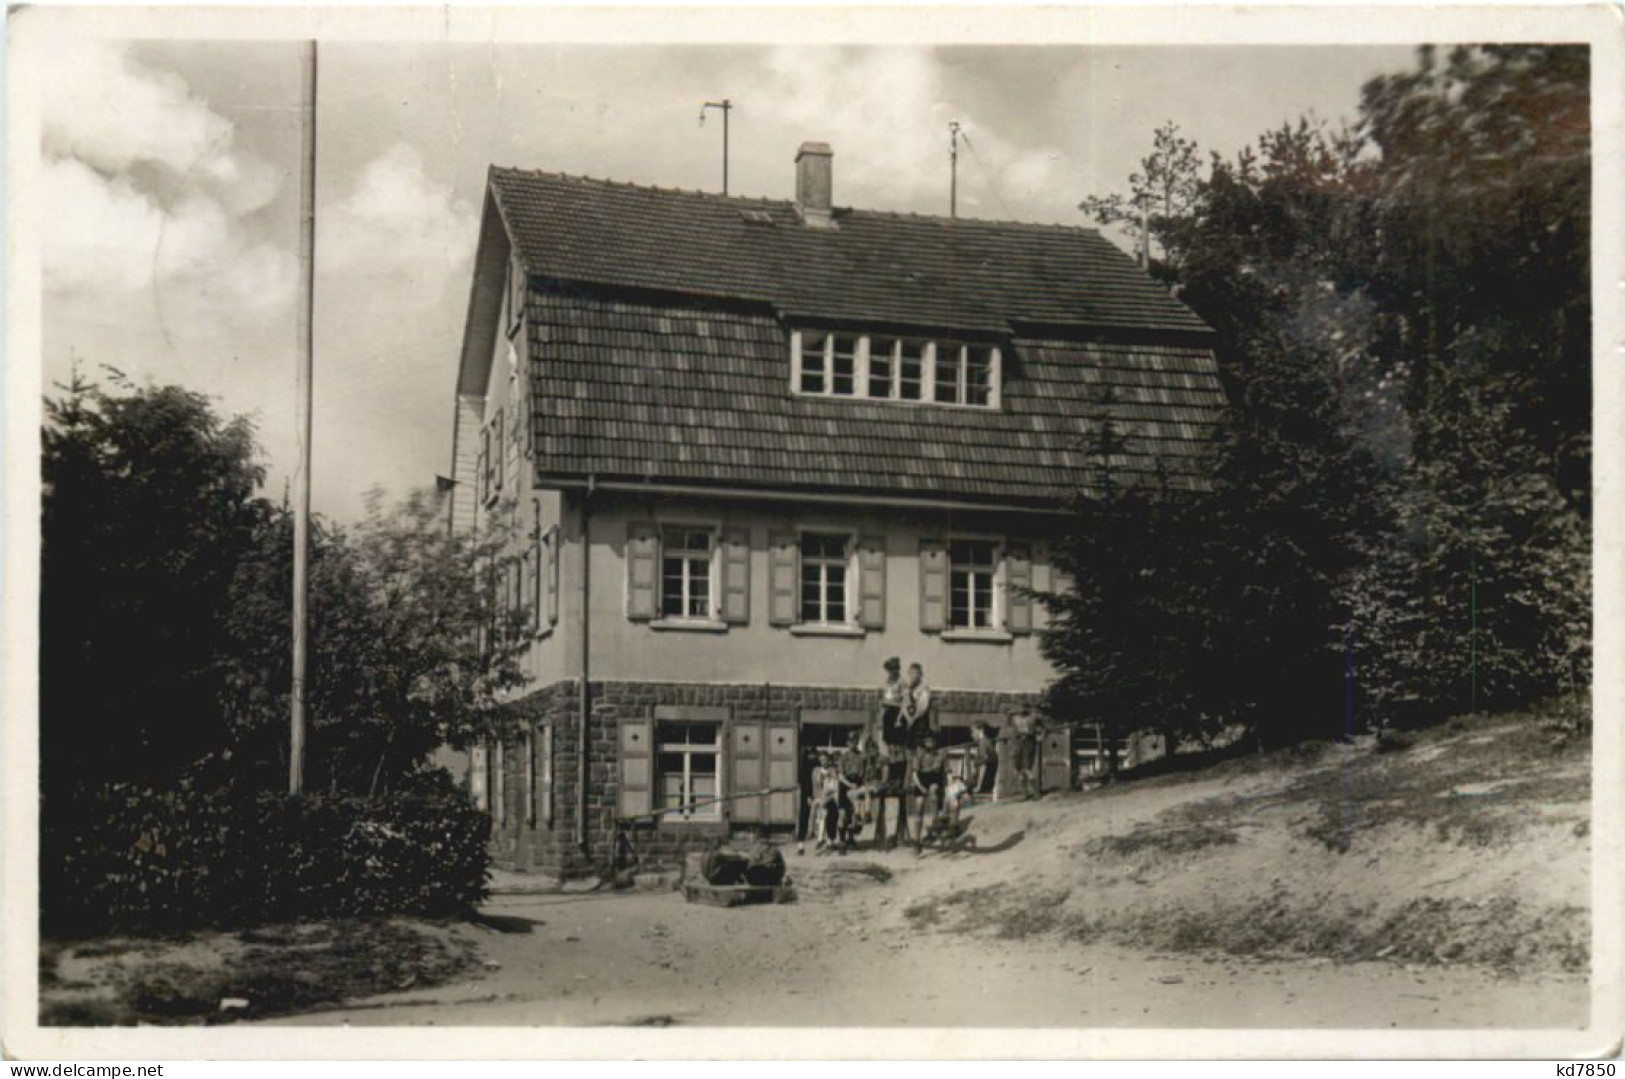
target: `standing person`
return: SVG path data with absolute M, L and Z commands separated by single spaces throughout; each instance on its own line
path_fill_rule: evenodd
M 1029 801 L 1040 796 L 1040 790 L 1036 772 L 1038 765 L 1038 745 L 1039 737 L 1036 718 L 1029 709 L 1012 710 L 1011 718 L 1015 758 L 1014 765 L 1024 798 Z
M 970 793 L 977 795 L 992 795 L 997 802 L 996 783 L 999 761 L 996 732 L 990 724 L 979 722 L 971 727 L 975 746 L 975 757 L 978 771 L 971 776 Z
M 903 742 L 906 730 L 903 715 L 906 696 L 906 687 L 901 674 L 901 660 L 894 656 L 884 661 L 885 679 L 882 686 L 877 737 L 879 748 L 884 753 L 890 745 Z
M 848 745 L 835 762 L 842 778 L 842 788 L 840 792 L 840 807 L 841 817 L 839 835 L 843 851 L 851 848 L 860 824 L 867 816 L 868 800 L 866 764 L 862 731 L 855 728 L 848 736 Z
M 905 685 L 902 709 L 907 731 L 907 745 L 912 750 L 921 746 L 927 733 L 937 735 L 936 717 L 933 710 L 932 693 L 923 678 L 923 667 L 918 663 L 913 663 L 909 666 Z

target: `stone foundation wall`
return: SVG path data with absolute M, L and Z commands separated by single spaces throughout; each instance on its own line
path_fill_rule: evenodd
M 541 774 L 545 754 L 537 748 L 534 813 L 522 739 L 508 743 L 503 749 L 503 819 L 493 823 L 492 853 L 494 864 L 508 870 L 572 877 L 605 870 L 617 860 L 615 819 L 619 793 L 618 722 L 623 718 L 653 718 L 656 706 L 727 707 L 732 721 L 797 721 L 802 710 L 874 711 L 878 703 L 877 691 L 834 687 L 638 682 L 590 682 L 589 691 L 585 849 L 576 842 L 580 781 L 578 681 L 564 681 L 535 691 L 510 706 L 522 725 L 551 738 L 552 782 Z M 632 849 L 620 852 L 623 862 L 629 854 L 645 861 L 678 862 L 686 851 L 706 849 L 724 837 L 761 832 L 762 825 L 673 821 L 633 826 L 626 837 Z M 1037 694 L 943 691 L 936 694 L 935 706 L 940 713 L 995 717 L 1013 705 L 1037 706 Z M 788 825 L 769 830 L 788 835 Z M 545 803 L 551 786 L 551 814 Z

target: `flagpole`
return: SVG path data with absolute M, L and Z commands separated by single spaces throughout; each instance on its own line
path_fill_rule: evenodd
M 300 193 L 300 268 L 303 288 L 297 311 L 300 354 L 297 366 L 296 420 L 297 432 L 297 467 L 294 475 L 293 528 L 292 668 L 289 765 L 289 795 L 298 796 L 303 791 L 306 706 L 308 565 L 312 424 L 316 138 L 317 42 L 307 41 L 301 60 L 302 109 L 301 114 L 302 155 Z

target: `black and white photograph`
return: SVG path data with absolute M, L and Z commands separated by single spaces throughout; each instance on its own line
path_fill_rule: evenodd
M 1621 1025 L 1618 601 L 1620 382 L 1620 28 L 1604 9 L 1390 9 L 1384 15 L 1155 10 L 630 10 L 12 9 L 9 21 L 5 1052 L 15 1057 L 275 1057 L 332 1055 L 347 1036 L 376 1056 L 558 1056 L 567 1031 L 596 1030 L 595 1056 L 1576 1056 L 1617 1054 Z

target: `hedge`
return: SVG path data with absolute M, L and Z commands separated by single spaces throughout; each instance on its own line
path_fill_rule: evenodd
M 319 794 L 296 798 L 275 794 L 156 789 L 117 783 L 87 794 L 62 813 L 45 815 L 55 825 L 41 831 L 41 928 L 54 935 L 166 931 L 348 915 L 445 914 L 482 901 L 486 895 L 489 818 L 455 796 L 411 792 L 373 798 Z

